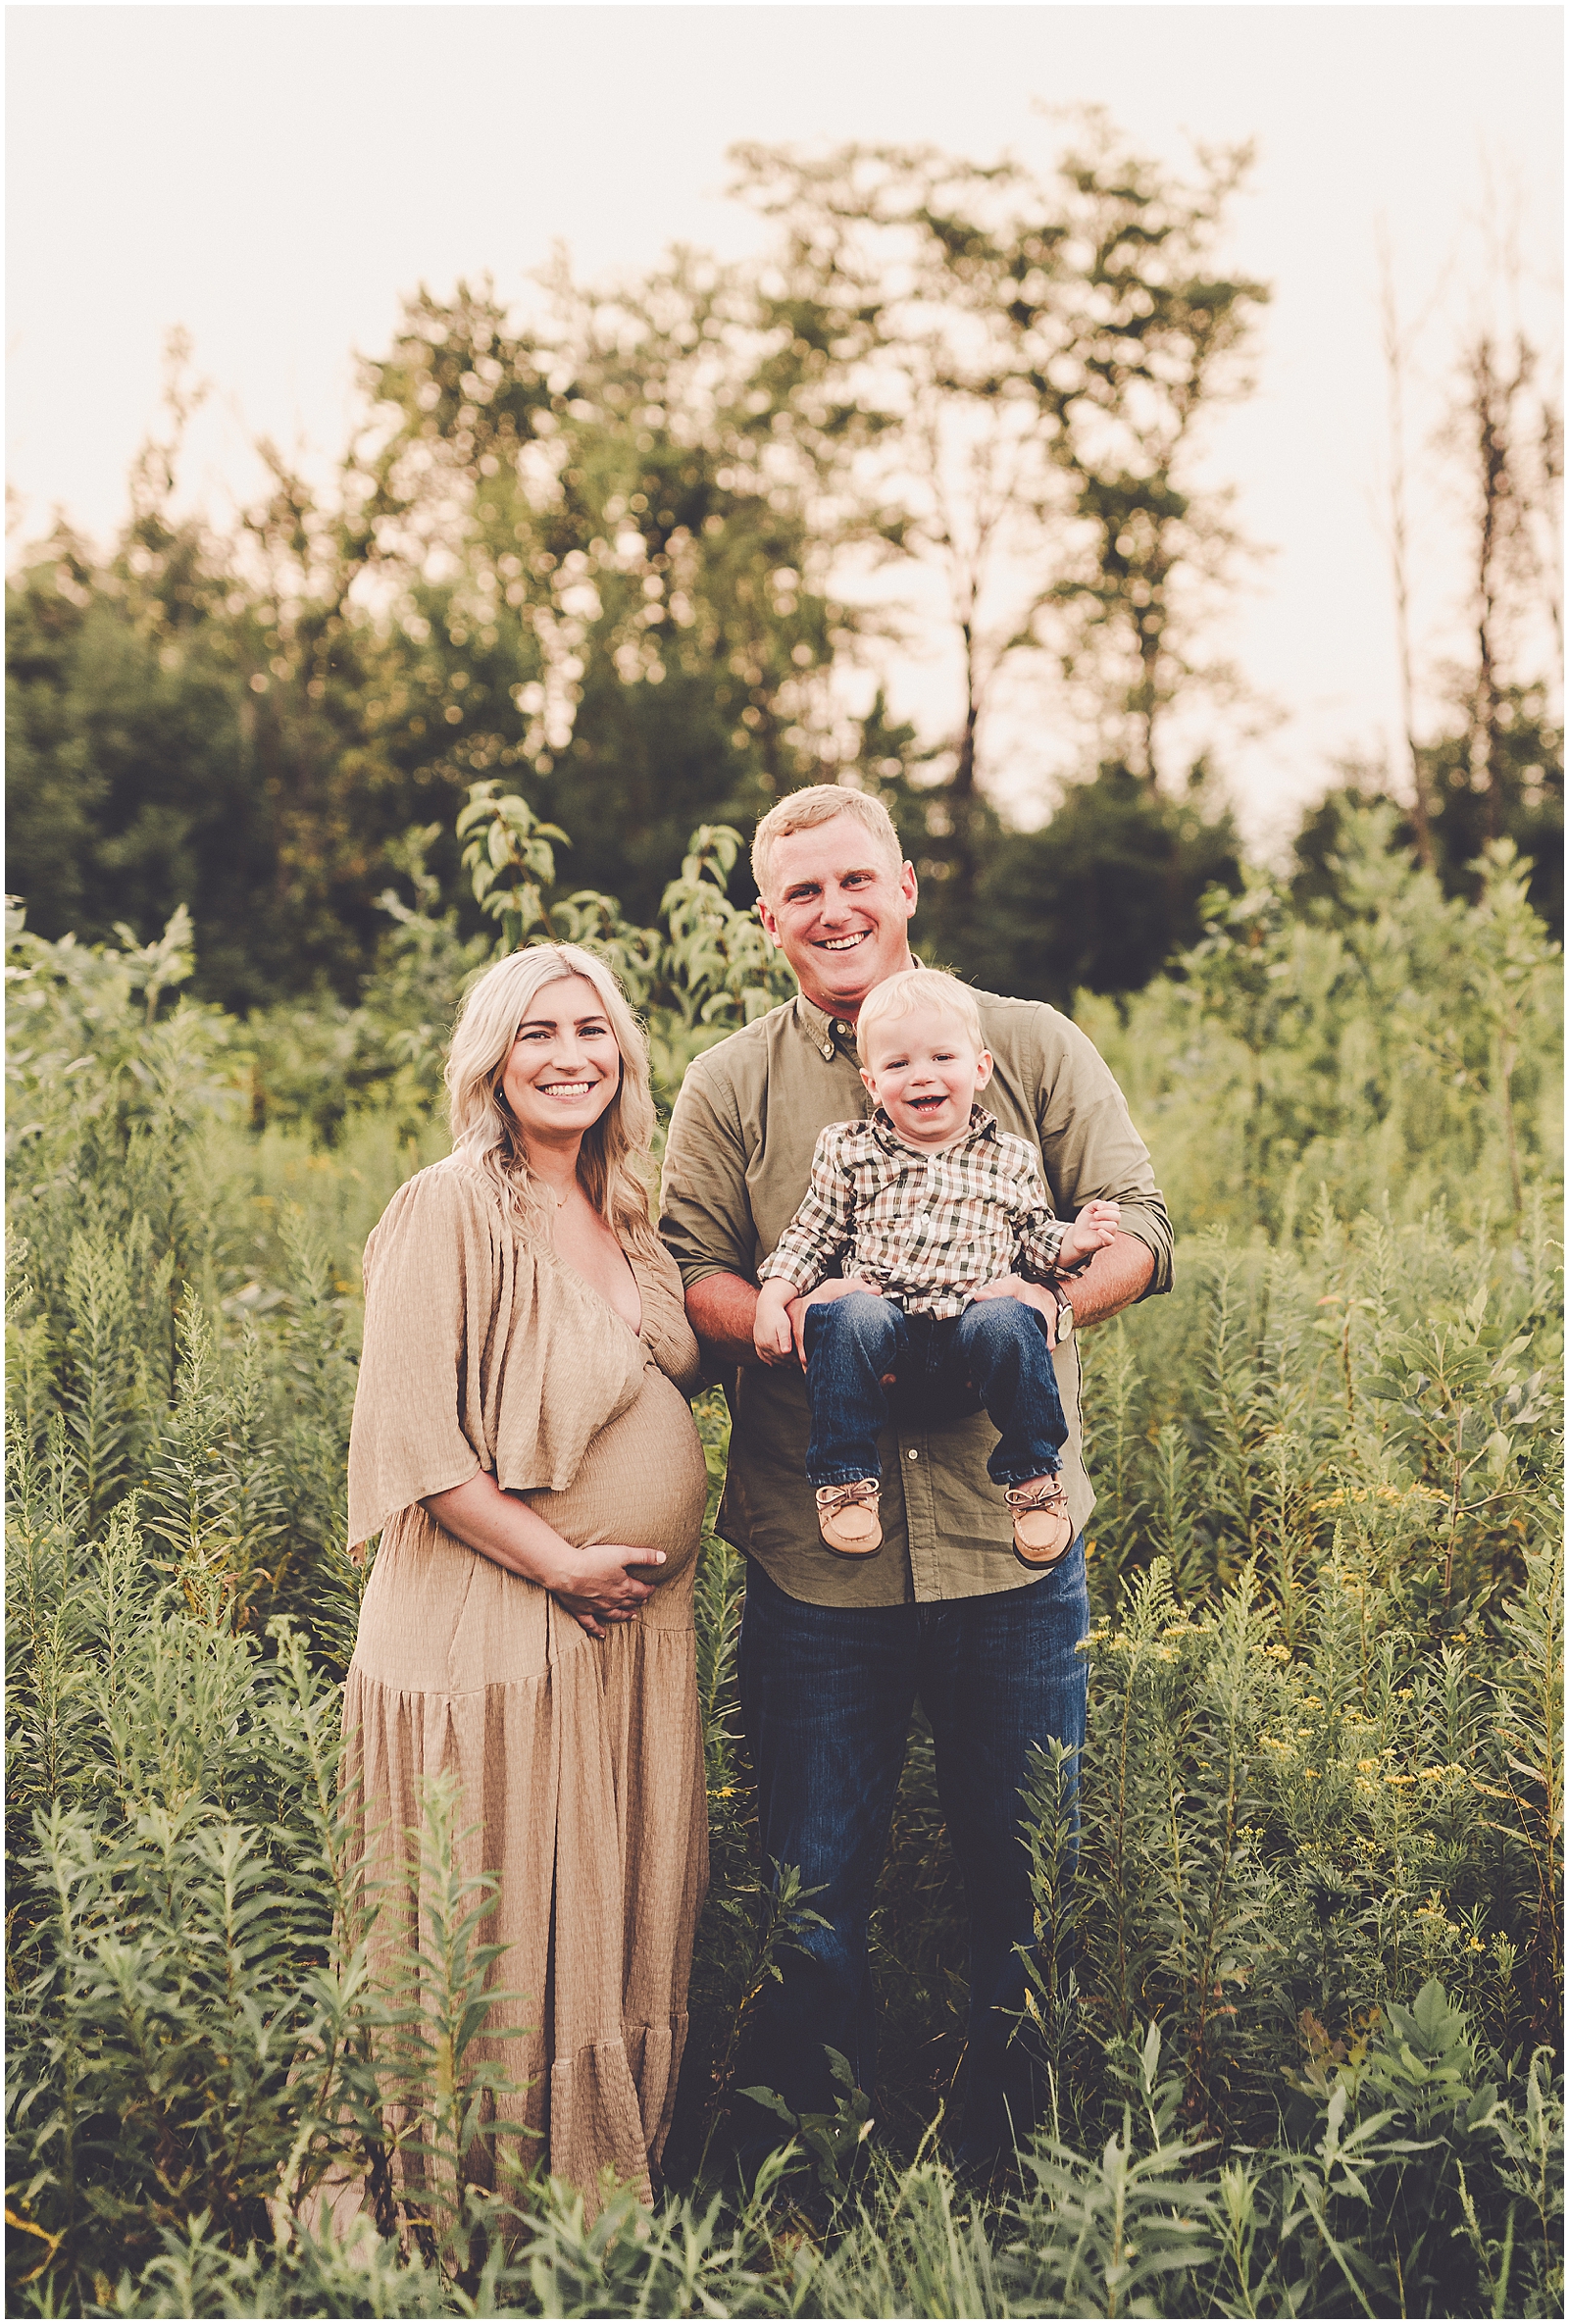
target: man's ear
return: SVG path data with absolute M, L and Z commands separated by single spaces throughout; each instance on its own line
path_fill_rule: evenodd
M 756 904 L 757 915 L 767 939 L 771 946 L 778 948 L 779 940 L 775 917 L 765 898 L 759 894 Z
M 988 1084 L 993 1069 L 993 1061 L 989 1052 L 983 1050 L 978 1054 L 976 1087 L 978 1092 Z

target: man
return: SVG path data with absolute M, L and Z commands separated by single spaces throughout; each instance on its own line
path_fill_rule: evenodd
M 808 1413 L 799 1371 L 759 1366 L 752 1341 L 757 1271 L 801 1201 L 820 1130 L 869 1112 L 853 1040 L 859 1007 L 877 984 L 913 964 L 906 935 L 918 889 L 886 809 L 859 792 L 823 784 L 787 796 L 759 823 L 752 852 L 762 925 L 798 979 L 799 996 L 728 1038 L 690 1065 L 673 1114 L 665 1164 L 662 1232 L 683 1272 L 689 1320 L 726 1383 L 734 1429 L 720 1529 L 750 1560 L 738 1664 L 743 1721 L 757 1783 L 762 1850 L 773 1866 L 795 1865 L 826 1924 L 784 1956 L 757 2013 L 742 2082 L 775 2088 L 796 2113 L 832 2107 L 826 2046 L 844 2053 L 862 2090 L 874 2087 L 876 2031 L 866 1928 L 917 1695 L 933 1727 L 943 1814 L 966 1881 L 971 1986 L 961 2163 L 979 2168 L 1035 2122 L 1038 2097 L 1031 2055 L 1013 2034 L 1025 1985 L 1017 1950 L 1035 1935 L 1018 1796 L 1032 1749 L 1049 1738 L 1084 1743 L 1088 1608 L 1082 1531 L 1093 1502 L 1083 1462 L 1076 1330 L 1171 1284 L 1171 1229 L 1143 1147 L 1113 1079 L 1087 1036 L 1047 1005 L 976 994 L 993 1071 L 985 1101 L 1001 1126 L 1038 1147 L 1057 1213 L 1070 1217 L 1093 1197 L 1121 1204 L 1120 1231 L 1063 1295 L 1042 1285 L 1006 1285 L 1047 1317 L 1069 1434 L 1061 1462 L 1077 1540 L 1057 1565 L 1029 1581 L 1012 1555 L 1008 1512 L 986 1472 L 994 1433 L 984 1413 L 888 1429 L 882 1440 L 884 1551 L 850 1565 L 825 1553 L 805 1466 Z M 805 1311 L 821 1290 L 790 1304 L 798 1347 Z

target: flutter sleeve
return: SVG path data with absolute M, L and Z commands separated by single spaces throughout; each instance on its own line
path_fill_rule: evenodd
M 398 1191 L 367 1243 L 364 1265 L 366 1299 L 364 1339 L 349 1448 L 349 1545 L 372 1538 L 399 1510 L 495 1468 L 494 1448 L 488 1443 L 481 1377 L 483 1357 L 495 1336 L 501 1285 L 500 1215 L 461 1174 L 439 1165 L 419 1174 Z
M 663 1249 L 655 1256 L 639 1256 L 635 1270 L 643 1308 L 643 1337 L 657 1365 L 683 1396 L 690 1398 L 705 1384 L 697 1341 L 686 1319 L 681 1274 L 673 1257 Z

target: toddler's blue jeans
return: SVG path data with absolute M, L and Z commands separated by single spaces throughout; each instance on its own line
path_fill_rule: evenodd
M 806 1383 L 812 1420 L 806 1470 L 813 1487 L 841 1485 L 880 1475 L 877 1436 L 894 1414 L 911 1421 L 927 1410 L 952 1417 L 985 1408 L 1000 1436 L 987 1466 L 994 1484 L 1012 1486 L 1056 1472 L 1067 1432 L 1043 1316 L 1015 1297 L 974 1301 L 956 1318 L 908 1315 L 892 1300 L 858 1291 L 808 1309 L 805 1322 Z M 883 1376 L 893 1373 L 894 1389 L 883 1387 Z

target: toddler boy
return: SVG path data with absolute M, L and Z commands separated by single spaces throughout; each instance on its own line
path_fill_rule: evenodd
M 869 1120 L 831 1125 L 817 1140 L 809 1191 L 762 1268 L 753 1340 L 763 1362 L 785 1363 L 793 1352 L 788 1302 L 823 1283 L 835 1261 L 845 1270 L 826 1300 L 808 1307 L 803 1334 L 811 1426 L 807 1462 L 825 1543 L 842 1557 L 870 1556 L 881 1546 L 879 1432 L 889 1420 L 888 1377 L 895 1375 L 901 1407 L 956 1414 L 985 1408 L 1000 1433 L 987 1472 L 1005 1490 L 1020 1563 L 1043 1569 L 1063 1557 L 1073 1538 L 1057 1458 L 1067 1434 L 1043 1317 L 1003 1289 L 1016 1271 L 1045 1282 L 1077 1268 L 1115 1238 L 1120 1205 L 1092 1199 L 1067 1227 L 1053 1216 L 1038 1154 L 974 1101 L 992 1072 L 973 995 L 956 978 L 918 967 L 886 980 L 862 1003 L 857 1026 L 863 1080 L 878 1108 Z

